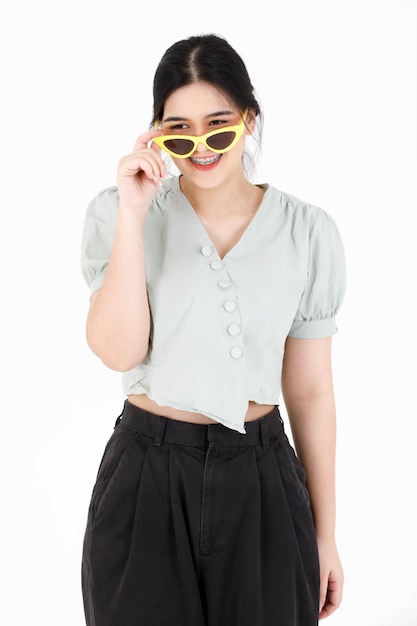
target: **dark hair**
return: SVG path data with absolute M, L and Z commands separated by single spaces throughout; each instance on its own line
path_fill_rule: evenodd
M 214 34 L 205 34 L 187 38 L 177 42 L 167 49 L 156 69 L 153 85 L 153 123 L 162 118 L 166 100 L 177 89 L 198 81 L 204 81 L 219 89 L 240 109 L 241 113 L 247 108 L 253 109 L 257 116 L 261 114 L 260 107 L 254 95 L 254 90 L 245 65 L 242 59 L 229 43 L 224 38 Z

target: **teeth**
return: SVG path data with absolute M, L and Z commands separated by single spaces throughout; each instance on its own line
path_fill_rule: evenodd
M 219 159 L 221 155 L 217 155 L 213 157 L 203 158 L 197 159 L 199 158 L 194 158 L 190 157 L 190 160 L 195 163 L 201 165 L 210 164 L 215 162 Z

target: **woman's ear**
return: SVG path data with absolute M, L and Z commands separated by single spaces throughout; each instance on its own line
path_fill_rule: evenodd
M 249 109 L 247 115 L 245 122 L 246 130 L 247 135 L 252 135 L 255 129 L 256 123 L 256 114 L 253 110 Z

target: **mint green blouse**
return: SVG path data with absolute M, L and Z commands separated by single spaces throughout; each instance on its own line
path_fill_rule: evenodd
M 266 190 L 258 210 L 237 244 L 221 259 L 194 209 L 180 189 L 178 176 L 164 180 L 148 211 L 145 226 L 146 277 L 152 324 L 149 349 L 145 359 L 131 370 L 122 373 L 123 394 L 146 394 L 158 404 L 201 413 L 234 430 L 244 434 L 244 420 L 249 402 L 276 405 L 280 401 L 282 364 L 287 336 L 311 339 L 333 335 L 337 330 L 335 317 L 344 297 L 346 280 L 344 251 L 338 229 L 332 217 L 320 208 L 302 201 L 269 185 L 259 185 Z M 118 205 L 118 188 L 113 186 L 100 191 L 87 207 L 82 243 L 82 273 L 92 292 L 100 288 L 105 275 L 112 244 Z

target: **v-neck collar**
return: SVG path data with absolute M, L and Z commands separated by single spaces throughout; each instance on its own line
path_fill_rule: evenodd
M 187 210 L 192 216 L 192 218 L 202 232 L 206 240 L 210 245 L 220 260 L 225 260 L 241 249 L 245 245 L 245 241 L 249 238 L 253 230 L 256 229 L 258 223 L 261 219 L 267 204 L 266 199 L 269 194 L 269 186 L 267 183 L 255 185 L 264 190 L 263 196 L 255 213 L 244 230 L 241 236 L 234 246 L 222 257 L 220 255 L 205 227 L 191 203 L 180 187 L 180 177 L 176 176 L 176 189 L 183 199 L 183 203 Z

